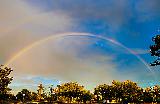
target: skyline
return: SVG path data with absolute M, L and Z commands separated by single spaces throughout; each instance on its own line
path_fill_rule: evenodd
M 15 91 L 19 91 L 23 86 L 30 89 L 40 83 L 47 85 L 53 84 L 58 85 L 60 80 L 62 82 L 75 81 L 87 87 L 87 89 L 91 89 L 97 85 L 103 83 L 108 83 L 114 80 L 132 80 L 143 84 L 139 85 L 144 87 L 150 85 L 159 84 L 160 78 L 157 77 L 160 75 L 159 66 L 155 67 L 150 67 L 153 73 L 151 73 L 146 66 L 148 64 L 155 59 L 149 55 L 149 47 L 152 43 L 151 38 L 159 33 L 160 25 L 160 9 L 158 4 L 159 0 L 148 1 L 150 0 L 140 0 L 142 1 L 134 0 L 129 1 L 127 0 L 121 0 L 118 2 L 115 0 L 107 0 L 109 1 L 102 0 L 94 2 L 90 0 L 83 1 L 77 0 L 69 0 L 67 1 L 61 0 L 4 0 L 0 2 L 0 10 L 1 14 L 0 21 L 0 32 L 1 64 L 5 64 L 16 55 L 20 53 L 11 63 L 6 66 L 13 68 L 13 71 L 11 75 L 14 79 L 10 86 Z M 60 35 L 65 33 L 67 37 L 53 38 L 35 46 L 23 51 L 27 47 L 29 47 L 44 39 Z M 81 33 L 94 35 L 96 36 L 80 36 Z M 76 36 L 67 36 L 74 32 Z M 106 39 L 112 39 L 113 41 L 105 40 Z M 104 39 L 98 37 L 100 37 L 106 38 Z M 143 65 L 146 61 L 146 65 Z

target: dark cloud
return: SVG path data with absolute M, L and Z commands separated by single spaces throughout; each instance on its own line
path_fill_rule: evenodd
M 103 20 L 106 24 L 107 25 L 114 30 L 115 28 L 115 30 L 127 22 L 131 17 L 132 16 L 131 9 L 132 6 L 128 0 L 118 0 L 120 1 L 114 0 L 100 0 L 96 1 L 88 0 L 83 1 L 79 0 L 54 0 L 56 1 L 52 0 L 42 1 L 40 4 L 35 2 L 34 0 L 29 0 L 35 3 L 33 4 L 40 8 L 43 10 L 50 11 L 54 10 L 63 11 L 73 17 L 77 20 L 81 22 L 87 19 L 88 20 L 99 20 L 99 19 Z
M 88 0 L 83 1 L 79 0 L 44 0 L 25 0 L 42 10 L 49 11 L 63 11 L 68 14 L 75 19 L 80 22 L 87 21 L 96 20 L 100 20 L 104 22 L 105 22 L 106 28 L 109 28 L 110 32 L 116 32 L 123 28 L 130 29 L 131 29 L 130 25 L 135 24 L 133 23 L 148 21 L 152 20 L 160 16 L 159 11 L 160 13 L 160 5 L 159 7 L 160 1 L 158 0 L 138 0 L 140 1 L 134 0 L 118 0 L 120 1 L 114 0 L 100 0 L 96 1 Z M 134 29 L 130 30 L 133 31 L 135 33 Z M 137 27 L 133 27 L 131 28 L 135 28 Z

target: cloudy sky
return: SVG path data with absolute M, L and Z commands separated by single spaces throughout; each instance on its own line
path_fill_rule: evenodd
M 57 84 L 70 81 L 76 81 L 83 85 L 85 85 L 87 89 L 91 89 L 98 84 L 107 83 L 111 83 L 112 80 L 125 80 L 129 79 L 138 82 L 139 85 L 143 87 L 150 85 L 150 86 L 159 83 L 160 78 L 157 77 L 160 75 L 159 66 L 155 67 L 148 67 L 149 63 L 154 60 L 149 53 L 149 46 L 152 44 L 151 39 L 154 35 L 159 34 L 158 29 L 160 29 L 160 9 L 160 0 L 97 0 L 99 1 L 87 0 L 84 1 L 80 0 L 0 0 L 0 46 L 1 51 L 0 58 L 0 62 L 10 67 L 14 70 L 11 75 L 15 78 L 10 86 L 15 92 L 23 88 L 27 88 L 35 91 L 37 85 L 41 83 L 47 86 L 52 84 L 56 86 Z

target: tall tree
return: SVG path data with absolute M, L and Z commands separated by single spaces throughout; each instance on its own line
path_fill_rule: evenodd
M 0 65 L 0 100 L 6 99 L 7 97 L 7 92 L 11 90 L 12 89 L 8 88 L 8 86 L 11 82 L 13 79 L 13 77 L 9 77 L 10 74 L 13 70 L 11 68 L 5 67 L 2 65 Z

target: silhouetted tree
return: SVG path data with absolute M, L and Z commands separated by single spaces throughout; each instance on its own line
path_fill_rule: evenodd
M 81 92 L 79 96 L 78 96 L 81 102 L 87 103 L 85 102 L 90 101 L 91 101 L 92 97 L 93 99 L 93 94 L 89 92 L 91 91 L 84 90 L 82 91 Z
M 31 101 L 32 97 L 31 92 L 30 91 L 26 89 L 22 89 L 22 91 L 20 92 L 18 92 L 17 96 L 16 94 L 17 99 L 23 102 L 30 101 Z
M 38 94 L 34 92 L 32 92 L 31 95 L 31 100 L 34 101 L 38 100 Z
M 157 57 L 157 59 L 149 65 L 153 66 L 160 65 L 160 57 L 159 59 L 160 55 L 160 35 L 156 35 L 156 36 L 152 38 L 152 40 L 154 43 L 154 44 L 150 46 L 150 50 L 151 56 Z
M 155 85 L 153 88 L 153 92 L 154 96 L 153 94 L 154 100 L 154 102 L 160 103 L 160 86 L 159 85 Z
M 152 88 L 151 87 L 147 87 L 145 90 L 144 94 L 142 95 L 144 95 L 143 98 L 144 96 L 143 100 L 144 102 L 149 103 L 153 102 L 153 95 Z
M 8 88 L 8 86 L 11 82 L 13 79 L 13 77 L 9 77 L 10 74 L 13 70 L 11 68 L 5 67 L 2 65 L 0 65 L 0 100 L 4 100 L 8 99 L 9 96 L 8 96 L 7 92 L 11 90 L 12 89 Z

